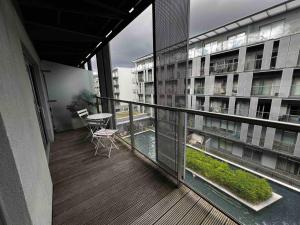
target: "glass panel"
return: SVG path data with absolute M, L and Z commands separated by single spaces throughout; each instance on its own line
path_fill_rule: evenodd
M 276 149 L 271 146 L 271 140 L 285 142 L 291 142 L 295 143 L 296 134 L 289 132 L 274 132 L 275 128 L 255 126 L 222 119 L 222 120 L 211 117 L 197 116 L 195 118 L 199 117 L 202 119 L 195 119 L 193 129 L 187 128 L 185 182 L 195 190 L 210 200 L 214 204 L 231 215 L 243 224 L 251 225 L 254 224 L 274 224 L 278 221 L 285 221 L 292 224 L 300 219 L 297 212 L 297 202 L 300 201 L 300 196 L 298 192 L 285 186 L 281 185 L 284 180 L 289 186 L 291 181 L 296 188 L 300 184 L 299 169 L 300 163 L 292 160 L 288 157 L 279 157 L 274 153 Z M 258 145 L 261 136 L 266 137 L 264 146 L 260 147 Z M 247 136 L 251 137 L 246 145 Z M 255 212 L 254 208 L 258 209 L 259 207 L 263 208 Z M 193 117 L 193 114 L 189 114 L 188 118 Z M 262 207 L 265 203 L 269 207 Z
M 156 161 L 156 154 L 155 133 L 155 118 L 154 114 L 155 112 L 154 108 L 150 107 L 141 106 L 133 104 L 134 114 L 133 119 L 134 135 L 134 139 L 135 149 L 142 153 L 143 154 L 147 157 L 154 161 Z
M 129 110 L 129 105 L 130 104 L 116 101 L 113 101 L 115 110 L 115 115 L 116 129 L 120 130 L 119 131 L 118 133 L 122 139 L 129 143 L 130 143 L 130 134 L 131 136 L 130 129 Z

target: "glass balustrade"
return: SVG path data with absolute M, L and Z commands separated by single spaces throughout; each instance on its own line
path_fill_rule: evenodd
M 300 221 L 300 216 L 298 212 L 298 206 L 300 199 L 300 160 L 298 160 L 296 139 L 300 128 L 300 124 L 285 124 L 280 122 L 201 111 L 177 108 L 125 101 L 115 100 L 109 101 L 119 101 L 129 109 L 125 112 L 116 112 L 114 117 L 121 137 L 135 150 L 169 173 L 180 182 L 187 185 L 220 210 L 242 224 L 250 225 L 257 224 L 272 224 L 279 223 L 294 224 Z M 180 128 L 186 119 L 186 129 Z M 265 112 L 258 112 L 263 119 Z

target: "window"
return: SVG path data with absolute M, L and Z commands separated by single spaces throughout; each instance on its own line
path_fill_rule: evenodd
M 243 158 L 247 160 L 252 160 L 250 161 L 258 162 L 258 164 L 261 160 L 262 153 L 252 149 L 245 148 L 243 152 Z
M 148 72 L 148 81 L 150 81 L 151 83 L 152 79 L 152 69 L 149 69 Z
M 297 66 L 300 66 L 300 52 L 299 50 L 298 55 Z
M 291 161 L 286 158 L 279 156 L 277 160 L 276 169 L 281 171 L 296 175 L 299 175 L 299 163 L 294 161 Z
M 217 48 L 218 45 L 216 41 L 214 42 L 210 42 L 212 43 L 205 44 L 204 50 L 204 54 L 210 54 L 216 52 Z
M 266 25 L 260 27 L 260 38 L 263 40 L 274 38 L 278 37 L 283 34 L 284 28 L 284 21 L 279 21 Z
M 243 33 L 241 33 L 228 37 L 228 46 L 229 50 L 230 48 L 234 48 L 242 46 L 245 42 L 246 38 L 246 35 L 244 31 Z
M 219 149 L 222 151 L 226 151 L 231 153 L 232 151 L 232 142 L 222 138 L 219 138 Z

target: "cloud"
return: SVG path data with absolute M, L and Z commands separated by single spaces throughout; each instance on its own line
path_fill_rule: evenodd
M 190 21 L 190 36 L 193 36 L 237 19 L 241 18 L 279 3 L 284 2 L 284 0 L 191 0 Z M 150 53 L 153 51 L 152 26 L 152 6 L 150 6 L 130 24 L 118 35 L 111 41 L 110 45 L 112 64 L 113 67 L 119 66 L 126 67 L 133 67 L 132 60 Z

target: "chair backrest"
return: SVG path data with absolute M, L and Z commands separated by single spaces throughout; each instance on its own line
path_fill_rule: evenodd
M 81 118 L 85 117 L 89 115 L 88 111 L 86 108 L 78 111 L 77 112 L 78 116 Z

